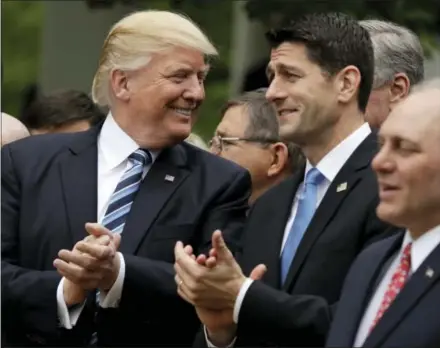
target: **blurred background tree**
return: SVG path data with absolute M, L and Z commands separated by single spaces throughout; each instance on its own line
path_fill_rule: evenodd
M 268 1 L 260 0 L 249 0 L 246 5 L 246 9 L 250 18 L 261 21 L 267 26 L 275 25 L 283 22 L 286 17 L 290 18 L 312 12 L 326 12 L 330 11 L 347 13 L 358 19 L 366 19 L 371 18 L 387 20 L 403 25 L 411 29 L 419 35 L 427 55 L 429 55 L 438 45 L 436 40 L 436 36 L 440 35 L 440 0 L 272 0 Z
M 314 11 L 342 11 L 361 19 L 372 17 L 387 19 L 409 27 L 419 35 L 428 54 L 436 44 L 435 37 L 440 34 L 440 0 L 288 0 L 249 0 L 246 5 L 247 13 L 251 19 L 260 21 L 268 26 L 280 21 L 287 15 L 291 16 Z M 200 111 L 196 131 L 207 140 L 218 122 L 220 108 L 229 96 L 229 73 L 232 65 L 231 58 L 232 50 L 231 41 L 233 34 L 233 11 L 232 0 L 83 0 L 101 6 L 111 6 L 116 1 L 138 1 L 141 8 L 149 8 L 178 11 L 186 14 L 203 28 L 219 49 L 220 57 L 213 62 L 211 71 L 206 82 L 207 98 Z M 2 8 L 2 64 L 3 68 L 2 83 L 2 110 L 13 115 L 19 115 L 23 100 L 23 92 L 24 88 L 38 81 L 44 8 L 42 1 L 34 0 L 3 0 L 1 4 Z M 67 70 L 75 67 L 66 67 Z

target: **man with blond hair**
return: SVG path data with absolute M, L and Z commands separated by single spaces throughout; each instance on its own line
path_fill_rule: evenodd
M 231 246 L 235 245 L 245 217 L 250 189 L 250 175 L 240 167 L 183 142 L 191 133 L 198 108 L 205 96 L 204 81 L 209 68 L 204 57 L 217 55 L 216 49 L 198 27 L 186 17 L 165 11 L 142 11 L 127 16 L 114 25 L 104 43 L 92 90 L 94 101 L 110 110 L 103 125 L 81 133 L 42 135 L 2 148 L 2 328 L 7 344 L 15 346 L 80 346 L 93 345 L 119 347 L 169 347 L 190 345 L 199 324 L 194 310 L 178 297 L 173 278 L 174 246 L 178 240 L 193 244 L 198 253 L 207 253 L 210 248 L 210 236 L 215 229 L 222 229 Z
M 375 62 L 373 88 L 367 106 L 365 117 L 371 127 L 378 129 L 385 120 L 391 111 L 403 100 L 407 97 L 412 87 L 424 80 L 424 53 L 419 39 L 416 34 L 409 29 L 391 22 L 373 19 L 359 21 L 360 25 L 369 32 L 373 46 Z
M 29 132 L 25 126 L 17 119 L 6 113 L 1 113 L 1 145 L 2 147 L 7 144 L 12 142 L 29 136 Z

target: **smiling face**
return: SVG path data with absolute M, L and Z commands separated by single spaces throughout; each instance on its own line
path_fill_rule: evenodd
M 337 122 L 337 93 L 332 79 L 325 75 L 318 65 L 310 61 L 304 44 L 285 42 L 272 50 L 267 72 L 270 83 L 266 96 L 276 107 L 280 125 L 280 136 L 284 139 L 301 145 L 306 144 L 316 137 L 320 138 L 321 134 Z
M 152 59 L 145 67 L 135 71 L 126 73 L 115 73 L 113 79 L 114 92 L 117 99 L 123 104 L 124 112 L 128 117 L 118 120 L 116 114 L 115 118 L 125 130 L 131 130 L 131 136 L 141 145 L 146 138 L 150 143 L 150 147 L 161 147 L 182 141 L 188 137 L 196 120 L 196 110 L 205 98 L 204 83 L 208 68 L 205 62 L 204 55 L 198 51 L 182 48 L 173 48 L 162 53 L 153 55 Z
M 416 234 L 425 232 L 440 223 L 440 112 L 439 89 L 415 93 L 396 107 L 382 126 L 379 137 L 381 145 L 381 149 L 374 159 L 372 164 L 378 178 L 380 203 L 377 208 L 377 213 L 380 218 L 395 225 L 408 228 L 411 232 Z

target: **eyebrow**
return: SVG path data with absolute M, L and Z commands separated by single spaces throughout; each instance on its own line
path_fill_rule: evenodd
M 391 134 L 380 134 L 379 132 L 378 137 L 378 141 L 384 142 L 386 139 L 390 139 L 391 141 L 395 141 L 404 142 L 417 146 L 418 144 L 418 142 L 416 141 L 401 135 Z
M 192 73 L 195 71 L 190 66 L 186 65 L 182 65 L 178 66 L 170 66 L 167 70 L 169 74 L 173 74 L 185 72 L 183 73 Z M 207 65 L 202 69 L 198 70 L 197 73 L 198 75 L 202 74 L 205 78 L 207 76 L 211 66 Z

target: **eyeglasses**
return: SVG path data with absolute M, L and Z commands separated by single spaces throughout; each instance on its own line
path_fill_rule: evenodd
M 217 154 L 221 153 L 223 149 L 225 144 L 227 145 L 232 144 L 239 141 L 256 143 L 265 144 L 272 144 L 277 142 L 280 140 L 272 139 L 266 138 L 268 139 L 266 139 L 254 137 L 242 138 L 244 137 L 224 137 L 217 135 L 216 134 L 209 142 L 209 146 L 212 151 Z

